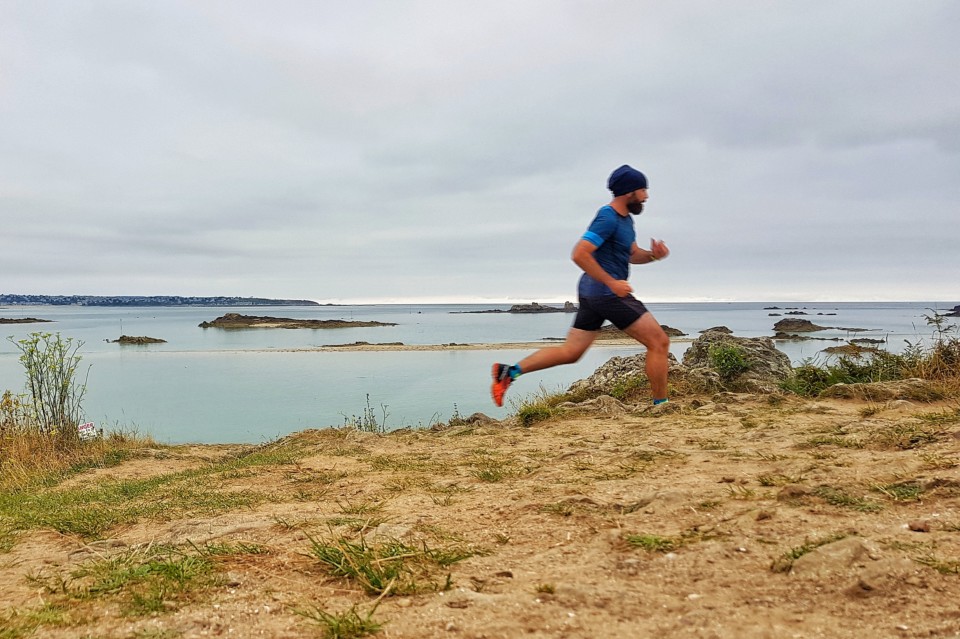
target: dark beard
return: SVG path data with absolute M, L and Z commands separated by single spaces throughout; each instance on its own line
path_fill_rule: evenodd
M 643 211 L 644 206 L 643 202 L 636 202 L 634 203 L 628 203 L 627 206 L 629 212 L 634 215 L 640 215 Z

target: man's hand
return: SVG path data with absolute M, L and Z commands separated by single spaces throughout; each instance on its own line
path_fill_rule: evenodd
M 616 280 L 609 285 L 609 287 L 614 294 L 621 298 L 625 297 L 632 293 L 632 288 L 628 281 L 624 280 Z
M 650 251 L 656 260 L 664 259 L 671 253 L 663 241 L 651 238 Z

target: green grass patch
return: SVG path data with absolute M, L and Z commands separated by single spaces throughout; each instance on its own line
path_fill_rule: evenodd
M 534 403 L 530 404 L 524 404 L 515 412 L 522 426 L 528 427 L 538 422 L 545 421 L 558 414 L 556 409 L 545 404 L 541 403 Z
M 442 585 L 433 580 L 438 568 L 444 568 L 480 553 L 479 551 L 458 547 L 431 549 L 425 543 L 418 547 L 411 546 L 397 540 L 391 540 L 381 544 L 368 544 L 362 537 L 356 542 L 343 537 L 324 541 L 311 538 L 310 554 L 332 574 L 357 584 L 369 594 L 392 595 L 414 594 L 420 592 L 449 588 L 449 574 L 446 583 Z
M 912 450 L 941 440 L 945 434 L 941 423 L 936 422 L 930 423 L 918 423 L 909 422 L 896 424 L 881 430 L 871 437 L 870 441 L 879 447 L 887 449 Z
M 563 517 L 568 517 L 574 514 L 575 510 L 572 504 L 564 502 L 557 502 L 555 503 L 547 504 L 540 507 L 540 512 L 544 513 L 557 515 Z
M 558 393 L 551 393 L 541 386 L 539 393 L 524 398 L 517 403 L 512 403 L 515 408 L 515 414 L 522 426 L 529 427 L 536 423 L 548 420 L 563 413 L 563 409 L 559 408 L 560 404 L 567 402 L 578 402 L 588 398 L 582 394 Z
M 940 425 L 950 425 L 960 423 L 960 406 L 951 410 L 944 410 L 936 412 L 916 414 L 915 417 L 928 423 Z
M 0 554 L 6 553 L 10 551 L 16 543 L 19 536 L 19 532 L 12 527 L 8 527 L 5 525 L 0 524 Z
M 862 497 L 858 497 L 850 495 L 843 490 L 828 486 L 820 486 L 813 491 L 813 495 L 817 496 L 831 505 L 866 513 L 877 512 L 883 509 L 882 504 L 868 500 Z
M 808 359 L 800 366 L 793 369 L 790 377 L 781 384 L 782 389 L 799 395 L 813 397 L 829 387 L 838 384 L 868 383 L 901 379 L 905 377 L 905 373 L 910 370 L 919 354 L 915 353 L 892 354 L 881 350 L 865 351 L 858 355 L 850 356 L 841 356 L 830 362 L 819 365 Z
M 355 605 L 348 610 L 340 613 L 330 613 L 315 607 L 295 611 L 300 615 L 308 619 L 321 627 L 326 639 L 354 639 L 378 633 L 383 624 L 374 620 L 373 616 L 376 606 L 364 614 L 360 613 Z
M 873 486 L 875 490 L 895 501 L 920 501 L 924 491 L 923 485 L 917 481 L 902 482 Z
M 639 395 L 648 391 L 649 387 L 649 379 L 644 375 L 638 375 L 626 378 L 622 378 L 616 381 L 610 389 L 609 394 L 616 399 L 622 401 L 626 401 L 635 398 Z
M 241 469 L 291 464 L 306 453 L 297 447 L 284 445 L 268 445 L 201 468 L 138 479 L 108 480 L 66 488 L 34 486 L 0 492 L 0 530 L 17 531 L 46 528 L 88 539 L 97 539 L 115 527 L 132 523 L 143 518 L 166 519 L 182 516 L 208 516 L 254 506 L 276 498 L 270 495 L 249 490 L 232 490 L 225 482 L 231 475 Z M 0 548 L 11 545 L 10 535 L 0 535 Z
M 791 570 L 795 561 L 804 555 L 822 546 L 838 541 L 847 537 L 846 533 L 838 533 L 814 540 L 809 540 L 799 546 L 792 548 L 774 560 L 771 565 L 771 570 L 775 572 L 785 573 Z
M 798 478 L 794 478 L 781 474 L 762 474 L 757 477 L 758 483 L 762 486 L 766 487 L 781 486 L 798 481 Z
M 442 474 L 448 470 L 448 465 L 441 462 L 434 461 L 431 454 L 417 454 L 415 455 L 381 455 L 370 457 L 369 462 L 373 470 L 380 471 L 415 472 L 423 472 L 437 474 Z
M 99 558 L 85 562 L 67 574 L 33 577 L 42 586 L 54 603 L 61 606 L 71 602 L 88 602 L 99 605 L 104 600 L 118 602 L 122 614 L 136 617 L 170 612 L 198 599 L 205 593 L 223 583 L 219 565 L 222 561 L 238 556 L 264 553 L 263 547 L 252 544 L 221 544 L 191 545 L 185 549 L 164 545 L 150 545 L 130 550 L 105 558 Z
M 864 443 L 855 439 L 849 439 L 844 436 L 836 435 L 822 435 L 815 436 L 803 442 L 798 443 L 796 446 L 801 449 L 812 448 L 817 448 L 825 446 L 854 449 L 860 449 L 864 448 Z
M 624 537 L 625 541 L 632 546 L 651 552 L 665 553 L 675 551 L 682 545 L 682 541 L 675 538 L 649 534 L 631 534 Z
M 953 574 L 960 575 L 960 560 L 956 559 L 943 559 L 931 554 L 920 556 L 913 559 L 918 563 L 932 568 L 943 574 Z
M 71 615 L 67 606 L 48 602 L 37 608 L 24 610 L 20 609 L 10 609 L 0 612 L 0 639 L 23 639 L 41 636 L 38 631 L 43 628 L 60 628 L 69 627 L 75 624 L 77 620 Z
M 902 352 L 894 354 L 881 349 L 857 350 L 853 355 L 844 355 L 818 364 L 810 359 L 794 369 L 791 375 L 781 386 L 786 390 L 804 396 L 815 396 L 830 386 L 841 383 L 846 384 L 879 382 L 910 378 L 919 378 L 937 383 L 943 389 L 934 392 L 930 399 L 943 394 L 954 396 L 960 391 L 960 339 L 952 335 L 958 328 L 953 325 L 947 325 L 945 318 L 934 311 L 932 316 L 926 316 L 928 325 L 934 327 L 932 342 L 926 346 L 921 343 L 908 343 L 908 347 Z
M 363 516 L 381 512 L 384 506 L 384 502 L 371 499 L 367 499 L 354 503 L 347 500 L 337 502 L 341 513 L 345 515 L 359 515 Z
M 511 460 L 495 455 L 490 454 L 484 450 L 478 450 L 475 457 L 471 460 L 468 471 L 471 476 L 484 483 L 498 483 L 506 479 L 518 476 L 521 472 Z

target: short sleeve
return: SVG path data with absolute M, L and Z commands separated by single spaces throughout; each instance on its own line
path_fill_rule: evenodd
M 617 213 L 610 206 L 605 206 L 599 210 L 597 214 L 584 234 L 582 238 L 599 248 L 604 242 L 614 235 L 618 225 Z

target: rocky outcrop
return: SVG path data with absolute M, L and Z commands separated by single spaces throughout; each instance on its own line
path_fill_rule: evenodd
M 772 340 L 766 337 L 746 338 L 733 336 L 713 329 L 702 334 L 684 354 L 683 360 L 687 381 L 695 388 L 709 392 L 723 390 L 752 393 L 768 393 L 777 392 L 780 383 L 788 378 L 792 370 L 789 358 L 775 347 Z M 717 370 L 712 353 L 717 347 L 729 347 L 738 353 L 743 362 L 742 371 Z
M 574 313 L 578 311 L 577 305 L 567 300 L 561 308 L 553 306 L 548 306 L 533 302 L 529 304 L 514 304 L 509 310 L 497 309 L 493 309 L 473 311 L 464 311 L 459 313 L 471 314 L 486 313 L 503 313 L 522 314 L 545 313 Z
M 37 318 L 28 317 L 26 318 L 0 318 L 0 324 L 15 324 L 38 323 L 43 323 L 52 322 L 52 320 L 41 319 Z
M 875 329 L 856 327 L 821 326 L 804 319 L 787 318 L 777 322 L 773 328 L 776 333 L 775 339 L 789 339 L 797 333 L 815 332 L 825 330 L 831 330 L 844 331 L 850 333 L 858 333 L 867 332 Z
M 84 295 L 22 295 L 0 294 L 0 304 L 28 305 L 85 306 L 128 307 L 179 306 L 230 306 L 234 307 L 263 306 L 320 306 L 316 301 L 243 297 L 208 296 L 200 297 L 164 296 L 106 296 Z
M 777 392 L 779 383 L 786 379 L 792 371 L 789 359 L 785 354 L 777 350 L 769 338 L 740 338 L 718 331 L 708 331 L 693 342 L 684 355 L 682 365 L 671 353 L 669 357 L 669 376 L 672 383 L 683 381 L 699 392 L 732 391 L 750 393 L 765 392 Z M 646 378 L 646 352 L 626 357 L 614 357 L 595 370 L 590 377 L 573 383 L 567 391 L 572 394 L 586 396 L 610 395 L 616 388 L 629 388 L 640 377 Z M 735 347 L 741 353 L 747 369 L 733 377 L 715 369 L 710 354 L 711 348 L 721 345 Z
M 159 343 L 166 343 L 166 340 L 145 336 L 132 336 L 122 335 L 117 340 L 113 340 L 112 343 L 126 344 L 141 345 Z
M 601 328 L 597 337 L 598 340 L 631 339 L 629 335 L 619 329 L 615 326 L 608 324 Z M 661 327 L 669 337 L 683 337 L 688 335 L 681 330 L 661 324 Z
M 831 327 L 818 326 L 809 320 L 803 319 L 787 318 L 777 322 L 772 329 L 778 333 L 816 332 L 815 331 L 827 330 Z
M 949 317 L 960 317 L 960 305 L 956 305 L 952 310 L 944 314 L 944 316 Z
M 713 331 L 714 332 L 718 332 L 728 334 L 733 334 L 733 331 L 727 327 L 720 325 L 722 326 L 717 326 L 706 329 L 700 332 L 701 334 Z
M 250 316 L 234 313 L 228 313 L 210 322 L 202 322 L 198 327 L 205 328 L 239 329 L 252 328 L 276 328 L 293 329 L 298 328 L 321 329 L 358 327 L 395 326 L 395 323 L 385 323 L 372 321 L 296 319 L 258 316 Z
M 594 396 L 603 395 L 609 395 L 617 385 L 627 385 L 637 377 L 646 377 L 646 352 L 630 356 L 619 356 L 613 357 L 594 371 L 588 378 L 574 382 L 568 389 L 570 393 Z M 669 354 L 670 375 L 682 375 L 683 373 L 679 364 L 674 356 Z
M 834 355 L 843 355 L 851 357 L 861 357 L 867 354 L 876 353 L 879 349 L 872 346 L 863 346 L 853 343 L 849 343 L 841 345 L 828 347 L 821 352 Z
M 520 304 L 514 305 L 506 312 L 513 313 L 558 313 L 576 312 L 577 308 L 570 302 L 566 302 L 563 308 L 554 307 L 542 305 L 533 301 L 531 304 Z
M 324 345 L 328 348 L 353 348 L 363 346 L 404 346 L 404 342 L 388 342 L 372 343 L 365 341 L 356 341 L 352 343 L 334 344 Z

